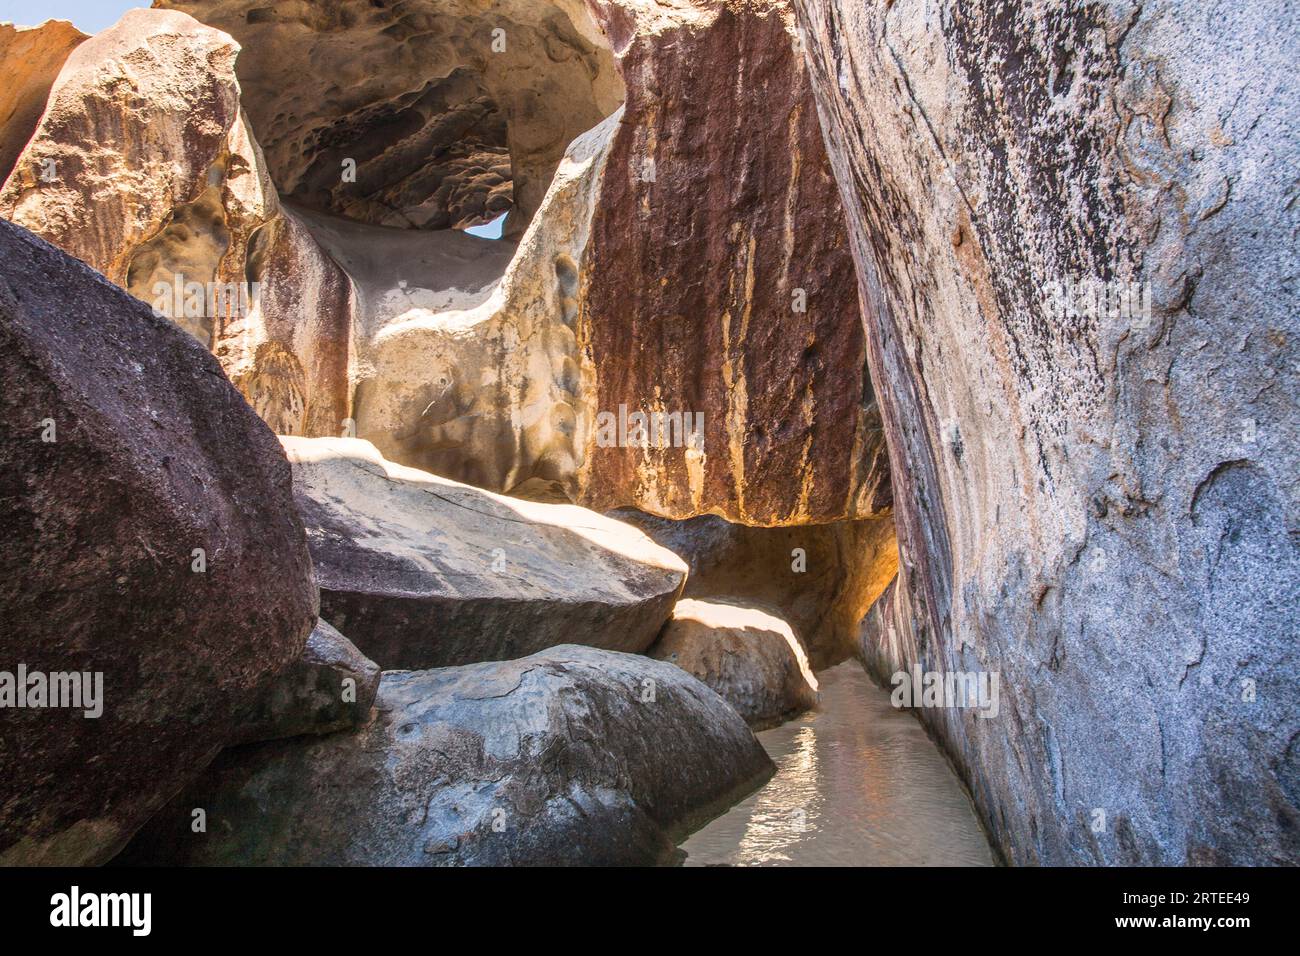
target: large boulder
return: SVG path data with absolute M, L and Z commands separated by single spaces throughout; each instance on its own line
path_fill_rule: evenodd
M 630 509 L 617 509 L 608 515 L 637 526 L 659 544 L 680 556 L 690 566 L 683 597 L 708 599 L 725 598 L 769 605 L 793 628 L 814 669 L 822 670 L 857 654 L 860 621 L 897 574 L 898 560 L 892 519 L 888 514 L 878 517 L 825 524 L 766 528 L 737 525 L 711 514 L 683 520 L 664 519 Z
M 352 291 L 348 278 L 292 216 L 282 211 L 263 158 L 242 110 L 235 64 L 240 46 L 227 34 L 176 11 L 132 9 L 113 26 L 78 46 L 62 66 L 34 131 L 0 193 L 0 214 L 66 250 L 178 323 L 215 352 L 234 383 L 278 433 L 340 434 L 350 418 Z
M 355 439 L 309 439 L 288 437 L 281 439 L 293 465 L 295 497 L 306 526 L 321 597 L 322 615 L 343 631 L 358 648 L 384 668 L 424 668 L 521 657 L 565 642 L 639 653 L 649 646 L 670 614 L 686 576 L 686 564 L 633 527 L 576 507 L 516 500 L 388 462 L 369 443 Z
M 234 748 L 222 755 L 206 776 L 155 818 L 122 858 L 125 863 L 223 865 L 626 865 L 668 862 L 677 857 L 673 844 L 766 781 L 775 768 L 737 713 L 712 691 L 674 666 L 629 655 L 565 645 L 516 661 L 383 674 L 374 722 L 354 733 Z M 206 832 L 194 832 L 196 808 L 205 810 Z
M 265 689 L 250 712 L 242 717 L 236 743 L 250 743 L 308 734 L 326 734 L 359 726 L 369 719 L 379 684 L 381 670 L 330 624 L 320 619 L 312 631 L 300 656 Z
M 198 773 L 232 735 L 234 722 L 267 682 L 300 654 L 318 612 L 306 540 L 292 500 L 290 469 L 274 436 L 234 390 L 211 355 L 181 330 L 70 257 L 11 223 L 0 221 L 0 522 L 5 540 L 0 556 L 0 786 L 0 863 L 77 865 L 104 862 L 163 802 Z M 74 690 L 71 676 L 81 675 L 82 707 L 54 707 L 54 688 Z
M 677 665 L 717 692 L 756 730 L 772 727 L 816 705 L 818 698 L 818 684 L 799 641 L 787 622 L 758 608 L 732 603 L 686 599 L 679 601 L 657 642 L 647 652 L 648 656 Z
M 0 184 L 8 177 L 41 118 L 50 89 L 68 56 L 87 37 L 66 20 L 50 20 L 37 27 L 17 27 L 9 23 L 0 23 Z
M 231 231 L 244 240 L 267 210 L 253 209 L 253 223 L 229 223 L 223 203 L 226 181 L 257 176 L 249 155 L 232 151 L 232 135 L 242 123 L 234 62 L 240 47 L 227 35 L 176 12 L 132 9 L 113 26 L 77 46 L 62 67 L 33 136 L 0 194 L 0 213 L 104 273 L 112 281 L 152 303 L 146 281 L 165 268 L 150 260 L 165 257 L 181 273 L 193 272 L 200 258 L 211 274 L 227 251 Z M 211 335 L 212 316 L 176 316 L 205 343 Z M 169 240 L 185 236 L 190 269 L 182 268 Z
M 997 719 L 953 707 L 919 711 L 961 768 L 992 837 L 1010 862 L 1053 864 L 1295 863 L 1300 857 L 1300 707 L 1296 707 L 1300 659 L 1295 610 L 1300 604 L 1300 328 L 1295 285 L 1295 157 L 1300 148 L 1300 83 L 1293 63 L 1299 11 L 1285 0 L 1216 7 L 1183 0 L 1062 5 L 1047 2 L 795 0 L 828 144 L 848 216 L 893 470 L 901 575 L 868 640 L 891 659 L 880 669 L 999 673 L 1002 701 Z

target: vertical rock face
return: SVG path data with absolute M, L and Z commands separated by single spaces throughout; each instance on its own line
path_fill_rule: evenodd
M 305 536 L 293 506 L 289 466 L 275 438 L 229 384 L 211 355 L 173 325 L 62 252 L 10 223 L 0 222 L 0 524 L 0 622 L 0 864 L 92 864 L 106 861 L 158 807 L 202 769 L 231 735 L 235 721 L 255 701 L 260 687 L 300 654 L 318 612 Z
M 627 91 L 624 117 L 610 150 L 583 268 L 585 344 L 592 362 L 596 411 L 617 421 L 658 412 L 703 422 L 699 446 L 664 435 L 638 447 L 635 428 L 591 433 L 581 483 L 581 502 L 600 509 L 627 505 L 671 518 L 710 512 L 742 524 L 796 524 L 868 516 L 887 504 L 888 488 L 879 419 L 869 382 L 850 249 L 805 70 L 792 45 L 789 7 L 783 3 L 704 2 L 667 7 L 619 0 L 592 4 L 612 44 Z
M 41 120 L 0 194 L 0 214 L 51 241 L 171 318 L 216 352 L 237 386 L 277 432 L 338 435 L 350 413 L 351 288 L 348 279 L 295 220 L 284 214 L 242 110 L 234 67 L 239 47 L 230 36 L 179 12 L 135 9 L 70 55 L 51 91 Z M 4 138 L 16 135 L 6 124 Z
M 68 21 L 50 20 L 38 27 L 16 27 L 11 24 L 0 24 L 0 183 L 8 177 L 41 118 L 50 89 L 68 56 L 86 37 Z
M 1293 862 L 1300 857 L 1296 609 L 1300 596 L 1296 296 L 1293 286 L 1294 170 L 1300 115 L 1290 46 L 1299 26 L 1293 5 L 1274 1 L 1215 10 L 1173 0 L 1063 8 L 1048 3 L 796 0 L 831 158 L 846 205 L 893 468 L 902 573 L 867 642 L 881 670 L 999 671 L 1002 700 L 997 719 L 954 708 L 921 711 L 962 767 L 994 839 L 1012 862 L 1074 863 Z

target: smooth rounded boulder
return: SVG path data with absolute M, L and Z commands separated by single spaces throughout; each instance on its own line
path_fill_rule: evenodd
M 649 656 L 676 664 L 720 694 L 755 730 L 774 726 L 816 705 L 818 698 L 818 683 L 799 641 L 788 622 L 759 608 L 723 602 L 686 599 L 679 602 L 658 641 L 647 652 Z
M 639 656 L 563 645 L 520 660 L 382 675 L 375 720 L 355 733 L 301 738 L 231 749 L 144 830 L 119 861 L 125 864 L 254 865 L 636 865 L 675 862 L 680 856 L 674 844 L 765 782 L 775 770 L 771 760 L 738 715 L 717 694 L 678 668 Z M 193 808 L 205 809 L 207 832 L 193 832 Z
M 633 527 L 578 507 L 517 500 L 389 462 L 367 440 L 281 437 L 294 473 L 294 495 L 306 526 L 321 597 L 322 614 L 383 669 L 416 669 L 516 658 L 567 642 L 637 653 L 649 646 L 670 614 L 688 572 L 684 561 Z
M 255 699 L 260 687 L 299 655 L 316 618 L 317 603 L 303 529 L 292 504 L 290 468 L 274 436 L 230 384 L 213 357 L 192 337 L 76 260 L 11 223 L 0 221 L 0 527 L 0 706 L 0 864 L 89 865 L 108 860 L 152 813 L 199 772 L 231 736 L 236 715 Z
M 236 741 L 250 743 L 308 734 L 321 735 L 355 727 L 369 719 L 380 680 L 380 669 L 328 622 L 320 619 L 309 636 L 301 656 L 280 674 L 241 722 Z

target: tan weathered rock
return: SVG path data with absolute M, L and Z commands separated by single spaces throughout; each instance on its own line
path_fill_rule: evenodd
M 68 56 L 87 37 L 66 20 L 49 20 L 37 27 L 17 27 L 9 23 L 0 23 L 0 184 L 10 175 L 20 154 L 30 139 L 43 113 L 50 89 Z M 38 169 L 34 172 L 39 177 L 44 170 Z
M 282 212 L 259 149 L 243 116 L 234 68 L 239 48 L 230 36 L 171 10 L 131 10 L 114 26 L 78 47 L 63 66 L 36 131 L 0 194 L 0 213 L 51 241 L 171 318 L 215 351 L 233 381 L 274 429 L 282 433 L 339 434 L 350 419 L 351 283 L 292 216 Z M 56 174 L 48 181 L 39 173 L 49 161 Z
M 281 439 L 293 466 L 295 497 L 307 528 L 323 613 L 364 653 L 385 668 L 424 668 L 521 657 L 565 642 L 639 653 L 652 643 L 680 593 L 687 569 L 681 560 L 632 527 L 575 506 L 539 504 L 505 497 L 385 461 L 370 443 L 354 439 Z
M 673 663 L 703 682 L 727 701 L 754 730 L 770 728 L 818 704 L 818 684 L 799 640 L 787 622 L 759 608 L 732 602 L 685 599 L 678 602 L 659 639 L 646 652 L 649 657 Z
M 198 773 L 236 732 L 238 721 L 263 687 L 300 654 L 318 611 L 304 531 L 294 509 L 289 466 L 276 439 L 229 384 L 213 357 L 190 337 L 80 263 L 12 223 L 0 221 L 0 510 L 0 861 L 0 865 L 90 865 L 106 862 L 161 805 Z
M 300 656 L 280 673 L 269 686 L 263 689 L 254 706 L 242 719 L 234 743 L 251 743 L 304 735 L 321 735 L 358 727 L 369 719 L 380 681 L 380 668 L 326 621 L 318 619 Z
M 676 667 L 642 657 L 565 645 L 516 661 L 383 674 L 373 722 L 355 733 L 283 741 L 228 750 L 199 783 L 171 803 L 120 858 L 127 864 L 267 865 L 641 865 L 672 862 L 680 856 L 673 844 L 766 781 L 775 768 L 741 718 L 714 692 Z M 193 806 L 207 809 L 208 831 L 197 835 L 190 827 Z
M 634 525 L 687 562 L 689 571 L 683 596 L 702 599 L 727 598 L 772 605 L 794 630 L 815 670 L 825 669 L 858 654 L 859 623 L 897 574 L 898 558 L 891 515 L 854 521 L 790 527 L 758 528 L 732 524 L 710 514 L 680 521 L 654 517 L 631 509 L 617 509 L 610 516 Z
M 880 669 L 999 673 L 1000 716 L 984 720 L 968 709 L 924 708 L 919 712 L 960 766 L 993 839 L 1011 863 L 1078 864 L 1293 863 L 1300 859 L 1296 607 L 1300 602 L 1300 440 L 1293 202 L 1300 92 L 1293 60 L 1298 11 L 1285 2 L 1232 5 L 1207 18 L 1203 5 L 1175 0 L 1097 4 L 796 0 L 832 160 L 846 205 L 893 468 L 901 575 L 867 639 Z M 1089 283 L 1110 294 L 1099 306 Z
M 227 179 L 257 175 L 250 156 L 232 150 L 240 121 L 239 90 L 233 69 L 238 47 L 230 37 L 179 13 L 136 9 L 127 12 L 116 25 L 81 44 L 68 58 L 54 84 L 39 125 L 0 194 L 0 214 L 44 237 L 146 301 L 154 300 L 144 282 L 158 272 L 180 272 L 204 282 L 213 279 L 231 241 L 254 228 L 267 213 L 264 196 L 252 209 L 253 222 L 241 229 L 225 220 L 222 196 Z M 211 315 L 183 325 L 204 342 L 211 337 Z M 49 162 L 55 173 L 48 181 L 38 174 Z
M 359 298 L 358 366 L 355 410 L 358 437 L 372 441 L 389 459 L 495 490 L 512 491 L 528 483 L 557 484 L 574 498 L 584 438 L 593 424 L 591 373 L 579 342 L 580 261 L 585 248 L 608 143 L 621 121 L 618 112 L 572 143 L 535 218 L 518 245 L 454 233 L 427 234 L 312 219 L 317 237 L 355 279 Z

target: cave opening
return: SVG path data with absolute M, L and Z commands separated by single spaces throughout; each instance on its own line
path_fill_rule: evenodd
M 236 67 L 243 91 L 243 101 L 277 192 L 293 208 L 361 224 L 418 232 L 477 229 L 502 219 L 501 236 L 516 240 L 531 222 L 569 143 L 618 108 L 625 95 L 606 40 L 581 4 L 555 4 L 532 0 L 479 4 L 422 1 L 322 9 L 289 4 L 249 10 L 242 5 L 214 9 L 202 0 L 180 1 L 175 8 L 202 7 L 202 21 L 230 32 L 243 46 Z

